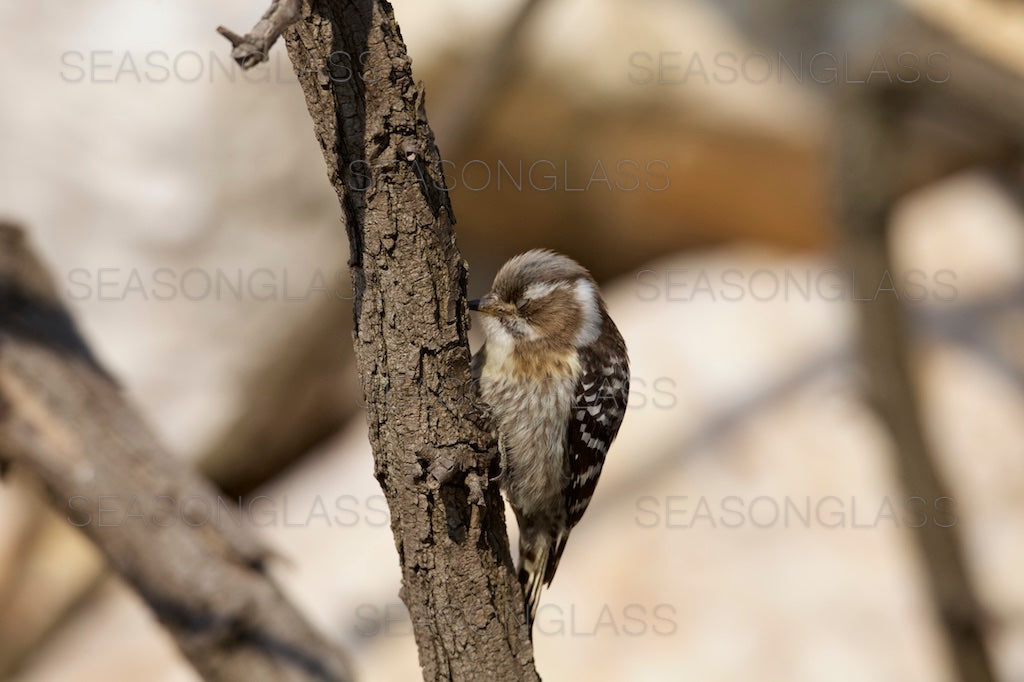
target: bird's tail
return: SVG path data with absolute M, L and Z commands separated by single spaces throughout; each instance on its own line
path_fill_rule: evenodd
M 553 578 L 565 545 L 567 534 L 562 534 L 553 539 L 548 534 L 522 535 L 520 539 L 520 551 L 518 577 L 523 589 L 526 607 L 527 623 L 531 631 L 536 615 L 543 586 L 550 583 Z

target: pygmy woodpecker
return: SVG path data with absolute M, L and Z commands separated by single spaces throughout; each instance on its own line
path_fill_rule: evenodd
M 518 575 L 524 591 L 528 623 L 534 622 L 542 586 L 551 583 L 571 529 L 579 522 L 594 492 L 606 455 L 623 419 L 629 390 L 629 369 L 625 343 L 607 311 L 594 279 L 587 270 L 568 257 L 546 250 L 533 250 L 510 259 L 497 274 L 489 293 L 469 306 L 481 313 L 486 342 L 473 358 L 473 371 L 497 434 L 502 467 L 501 485 L 516 516 L 520 532 Z

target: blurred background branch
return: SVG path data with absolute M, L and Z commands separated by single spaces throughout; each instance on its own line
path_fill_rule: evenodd
M 351 306 L 332 297 L 306 315 L 243 381 L 244 404 L 208 449 L 197 458 L 197 469 L 230 498 L 244 498 L 336 433 L 360 407 L 349 335 Z M 103 557 L 68 524 L 66 519 L 35 500 L 30 486 L 25 492 L 25 505 L 31 505 L 31 524 L 21 531 L 26 540 L 15 565 L 18 571 L 0 582 L 0 608 L 10 616 L 0 621 L 0 676 L 12 674 L 66 622 L 72 612 L 96 592 L 107 573 Z M 59 577 L 42 568 L 60 566 Z
M 204 502 L 208 509 L 218 507 L 213 489 L 164 451 L 87 348 L 63 307 L 42 263 L 33 255 L 19 228 L 0 225 L 0 321 L 0 458 L 39 476 L 56 507 L 102 550 L 110 564 L 136 589 L 197 670 L 208 680 L 266 679 L 347 681 L 351 678 L 346 658 L 303 619 L 264 571 L 265 551 L 236 521 L 218 515 L 175 520 L 166 507 L 188 499 Z M 75 506 L 105 499 L 131 500 L 134 516 L 120 524 L 108 524 Z
M 868 397 L 895 443 L 896 466 L 905 494 L 927 500 L 954 500 L 934 457 L 923 427 L 913 375 L 913 349 L 907 329 L 909 325 L 903 305 L 894 296 L 876 296 L 877 284 L 896 269 L 889 245 L 889 227 L 893 204 L 900 193 L 900 180 L 912 151 L 903 144 L 901 112 L 888 102 L 884 92 L 847 92 L 839 108 L 839 136 L 836 181 L 839 215 L 849 267 L 859 284 L 854 291 L 859 315 L 862 356 L 868 371 Z M 986 619 L 977 599 L 957 528 L 928 523 L 915 534 L 934 606 L 949 644 L 954 669 L 962 682 L 991 682 L 996 679 L 987 649 L 985 633 Z
M 478 141 L 478 136 L 485 130 L 493 112 L 502 103 L 502 96 L 509 83 L 515 76 L 517 65 L 521 67 L 520 51 L 522 38 L 529 23 L 545 0 L 521 0 L 503 27 L 487 44 L 483 53 L 473 60 L 462 80 L 435 106 L 434 127 L 438 139 L 445 140 L 446 159 L 465 159 Z

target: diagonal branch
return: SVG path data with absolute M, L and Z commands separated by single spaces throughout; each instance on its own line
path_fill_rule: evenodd
M 351 310 L 344 300 L 325 300 L 306 316 L 243 383 L 245 402 L 219 438 L 196 460 L 199 471 L 232 500 L 249 494 L 336 432 L 359 408 L 352 350 L 346 343 L 339 349 L 338 340 L 347 337 L 351 327 Z M 25 501 L 33 507 L 33 537 L 47 538 L 48 542 L 34 542 L 18 555 L 19 565 L 62 565 L 59 581 L 37 571 L 18 570 L 12 579 L 0 583 L 0 609 L 10 617 L 0 620 L 0 680 L 6 678 L 60 631 L 69 612 L 85 603 L 104 583 L 108 573 L 100 555 L 63 518 L 31 495 Z
M 264 571 L 264 551 L 216 497 L 213 488 L 165 451 L 123 396 L 120 389 L 96 361 L 60 303 L 46 271 L 26 245 L 20 231 L 8 226 L 0 228 L 0 459 L 34 472 L 43 482 L 56 508 L 100 547 L 111 566 L 135 588 L 176 641 L 182 652 L 206 680 L 274 679 L 299 682 L 352 679 L 345 658 L 304 620 Z

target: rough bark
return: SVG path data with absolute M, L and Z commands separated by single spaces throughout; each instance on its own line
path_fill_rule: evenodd
M 207 680 L 347 681 L 351 678 L 345 658 L 304 620 L 264 571 L 263 551 L 229 511 L 217 502 L 213 488 L 165 451 L 89 350 L 59 302 L 49 277 L 15 228 L 0 225 L 0 461 L 22 465 L 40 477 L 57 509 L 101 548 L 110 565 L 140 594 L 198 672 Z
M 433 136 L 425 117 L 423 89 L 412 80 L 411 65 L 390 7 L 386 2 L 317 0 L 304 3 L 301 19 L 286 34 L 289 53 L 303 90 L 332 183 L 338 193 L 349 240 L 354 294 L 354 343 L 378 479 L 387 498 L 403 580 L 401 595 L 411 616 L 425 680 L 537 680 L 520 589 L 513 572 L 496 476 L 495 444 L 478 405 L 469 370 L 468 311 L 465 301 L 466 267 L 455 244 L 452 213 Z

